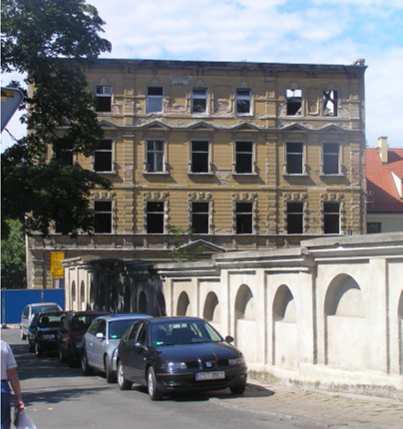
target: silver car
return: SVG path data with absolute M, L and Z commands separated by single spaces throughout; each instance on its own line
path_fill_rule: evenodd
M 40 303 L 30 304 L 25 307 L 21 315 L 20 328 L 20 336 L 22 340 L 26 339 L 28 335 L 28 331 L 31 323 L 35 315 L 36 314 L 49 312 L 62 311 L 62 308 L 58 304 L 51 302 L 42 302 Z
M 121 336 L 136 321 L 143 319 L 153 318 L 149 315 L 138 313 L 130 313 L 128 314 L 117 314 L 102 316 L 95 319 L 89 327 L 84 337 L 84 341 L 81 358 L 81 367 L 83 374 L 88 375 L 94 369 L 104 372 L 108 383 L 113 383 L 116 379 L 116 373 L 117 351 Z

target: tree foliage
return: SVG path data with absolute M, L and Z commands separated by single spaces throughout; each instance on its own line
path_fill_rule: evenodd
M 80 230 L 90 231 L 93 221 L 89 202 L 90 190 L 96 186 L 107 187 L 109 182 L 93 172 L 85 170 L 78 166 L 64 166 L 57 156 L 63 150 L 68 149 L 89 156 L 103 137 L 94 108 L 94 101 L 87 84 L 84 72 L 85 64 L 104 52 L 112 50 L 110 43 L 99 35 L 104 24 L 94 7 L 81 0 L 3 0 L 1 13 L 2 23 L 1 57 L 3 72 L 16 71 L 25 75 L 25 83 L 28 87 L 26 102 L 30 113 L 23 115 L 22 120 L 27 123 L 28 135 L 2 154 L 2 173 L 3 191 L 2 202 L 3 218 L 21 219 L 27 232 L 40 230 L 45 235 L 51 222 L 57 222 L 65 233 Z M 52 157 L 47 152 L 53 147 Z M 43 162 L 48 158 L 53 158 L 47 163 Z
M 18 220 L 13 220 L 9 219 L 4 222 L 8 224 L 9 233 L 6 239 L 1 240 L 1 288 L 26 288 L 25 250 L 25 243 L 22 225 Z

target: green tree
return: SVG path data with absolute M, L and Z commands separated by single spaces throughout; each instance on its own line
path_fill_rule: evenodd
M 1 241 L 1 288 L 26 288 L 25 250 L 25 243 L 22 225 L 18 220 L 13 220 L 9 219 L 4 222 L 8 225 L 9 233 L 7 238 Z
M 93 214 L 90 208 L 90 190 L 96 186 L 109 187 L 109 181 L 91 171 L 85 170 L 78 165 L 70 166 L 63 165 L 58 155 L 62 150 L 71 149 L 76 153 L 90 155 L 103 137 L 94 109 L 94 100 L 88 88 L 83 69 L 86 63 L 100 54 L 111 50 L 111 44 L 99 35 L 103 30 L 104 23 L 93 6 L 86 4 L 84 0 L 4 0 L 2 4 L 1 55 L 3 72 L 15 71 L 24 74 L 26 87 L 35 89 L 29 90 L 25 101 L 29 108 L 29 114 L 23 115 L 22 120 L 27 124 L 28 135 L 2 153 L 2 219 L 20 219 L 26 232 L 39 231 L 47 235 L 50 223 L 56 222 L 63 233 L 75 233 L 79 230 L 90 231 L 93 224 Z M 53 147 L 53 156 L 50 162 L 44 163 L 49 147 Z M 2 223 L 3 235 L 9 232 L 8 224 Z

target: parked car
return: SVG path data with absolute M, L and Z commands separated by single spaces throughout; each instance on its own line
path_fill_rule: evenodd
M 41 357 L 44 353 L 57 350 L 58 341 L 57 340 L 63 317 L 64 317 L 65 313 L 61 311 L 49 312 L 36 314 L 33 319 L 28 331 L 28 339 L 30 350 L 34 352 L 37 357 Z
M 84 342 L 84 336 L 88 328 L 94 319 L 100 316 L 109 314 L 107 312 L 93 311 L 72 311 L 67 312 L 62 322 L 58 338 L 58 349 L 59 361 L 66 362 L 71 366 L 80 361 Z
M 58 311 L 62 311 L 62 308 L 58 304 L 51 302 L 44 302 L 40 303 L 30 304 L 25 307 L 21 315 L 20 330 L 20 335 L 22 340 L 25 340 L 28 335 L 28 330 L 31 323 L 35 315 L 41 313 Z
M 90 373 L 92 369 L 96 369 L 105 373 L 106 379 L 109 383 L 114 382 L 116 378 L 116 373 L 117 347 L 122 336 L 125 332 L 135 321 L 152 318 L 149 315 L 137 313 L 130 313 L 128 314 L 115 314 L 107 316 L 103 316 L 99 317 L 92 322 L 84 337 L 83 351 L 81 357 L 81 366 L 82 372 L 86 375 Z
M 121 340 L 118 350 L 117 375 L 118 383 L 121 390 L 130 389 L 133 383 L 146 384 L 149 396 L 153 400 L 159 400 L 163 394 L 180 391 L 201 390 L 214 390 L 228 388 L 235 394 L 243 394 L 247 381 L 247 368 L 242 354 L 230 344 L 234 339 L 228 336 L 225 340 L 210 324 L 200 318 L 182 317 L 165 317 L 141 321 L 128 330 Z

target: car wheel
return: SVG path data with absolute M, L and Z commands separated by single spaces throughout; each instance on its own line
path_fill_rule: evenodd
M 158 388 L 157 382 L 155 374 L 153 367 L 150 367 L 147 372 L 147 389 L 150 399 L 154 401 L 160 400 L 162 395 Z
M 242 395 L 245 391 L 246 387 L 246 383 L 242 383 L 242 384 L 235 385 L 230 387 L 231 393 L 235 395 Z
M 85 375 L 90 375 L 91 373 L 91 367 L 89 366 L 87 356 L 85 352 L 83 352 L 81 358 L 81 370 L 84 376 Z
M 114 383 L 116 380 L 116 376 L 114 372 L 108 363 L 107 357 L 105 355 L 104 360 L 104 366 L 105 376 L 107 383 Z
M 117 379 L 120 390 L 127 390 L 131 389 L 132 385 L 132 382 L 131 382 L 124 377 L 123 367 L 121 363 L 119 361 L 118 366 L 117 375 Z
M 34 346 L 34 352 L 37 358 L 42 357 L 43 353 L 43 351 L 38 342 L 36 342 Z

